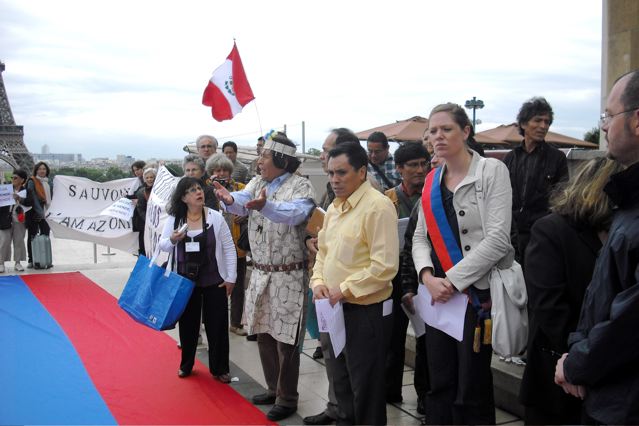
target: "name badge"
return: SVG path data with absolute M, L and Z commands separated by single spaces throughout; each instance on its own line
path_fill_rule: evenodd
M 186 242 L 185 244 L 185 248 L 186 252 L 199 252 L 200 250 L 200 246 L 199 242 Z

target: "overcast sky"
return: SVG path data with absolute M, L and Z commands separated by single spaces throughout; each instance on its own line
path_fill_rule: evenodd
M 347 127 L 358 131 L 418 115 L 426 116 L 436 104 L 448 101 L 460 103 L 475 96 L 487 105 L 476 113 L 481 122 L 478 131 L 513 122 L 521 103 L 532 96 L 545 96 L 555 110 L 554 131 L 579 138 L 596 125 L 600 108 L 602 0 L 566 0 L 346 1 L 142 1 L 0 0 L 0 59 L 7 65 L 3 77 L 15 120 L 24 127 L 26 146 L 35 153 L 46 143 L 54 153 L 81 153 L 87 158 L 125 154 L 141 159 L 182 157 L 181 147 L 203 133 L 251 146 L 260 134 L 287 124 L 289 137 L 301 145 L 303 120 L 306 124 L 306 146 L 319 148 L 331 127 Z M 256 99 L 231 121 L 217 123 L 200 99 L 213 70 L 227 58 L 235 38 Z

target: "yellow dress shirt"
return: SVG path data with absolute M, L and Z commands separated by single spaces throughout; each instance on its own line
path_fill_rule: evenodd
M 345 298 L 345 302 L 364 305 L 376 303 L 386 300 L 392 293 L 392 280 L 398 271 L 399 247 L 396 210 L 388 198 L 376 190 L 366 180 L 347 200 L 335 199 L 329 207 L 325 216 L 323 226 L 318 236 L 318 245 L 319 249 L 311 280 L 311 286 L 326 285 L 329 289 L 339 286 Z

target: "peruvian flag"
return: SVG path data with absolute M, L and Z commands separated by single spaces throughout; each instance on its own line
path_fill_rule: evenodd
M 225 62 L 215 70 L 204 91 L 202 101 L 203 105 L 212 107 L 212 117 L 218 121 L 230 120 L 241 111 L 244 106 L 254 99 L 254 96 L 245 73 L 236 44 L 234 43 L 233 49 L 228 56 Z

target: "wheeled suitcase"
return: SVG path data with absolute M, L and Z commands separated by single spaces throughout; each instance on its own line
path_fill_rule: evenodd
M 52 257 L 51 242 L 49 236 L 42 234 L 36 235 L 32 241 L 32 246 L 33 264 L 34 268 L 39 269 L 47 269 L 52 267 Z

